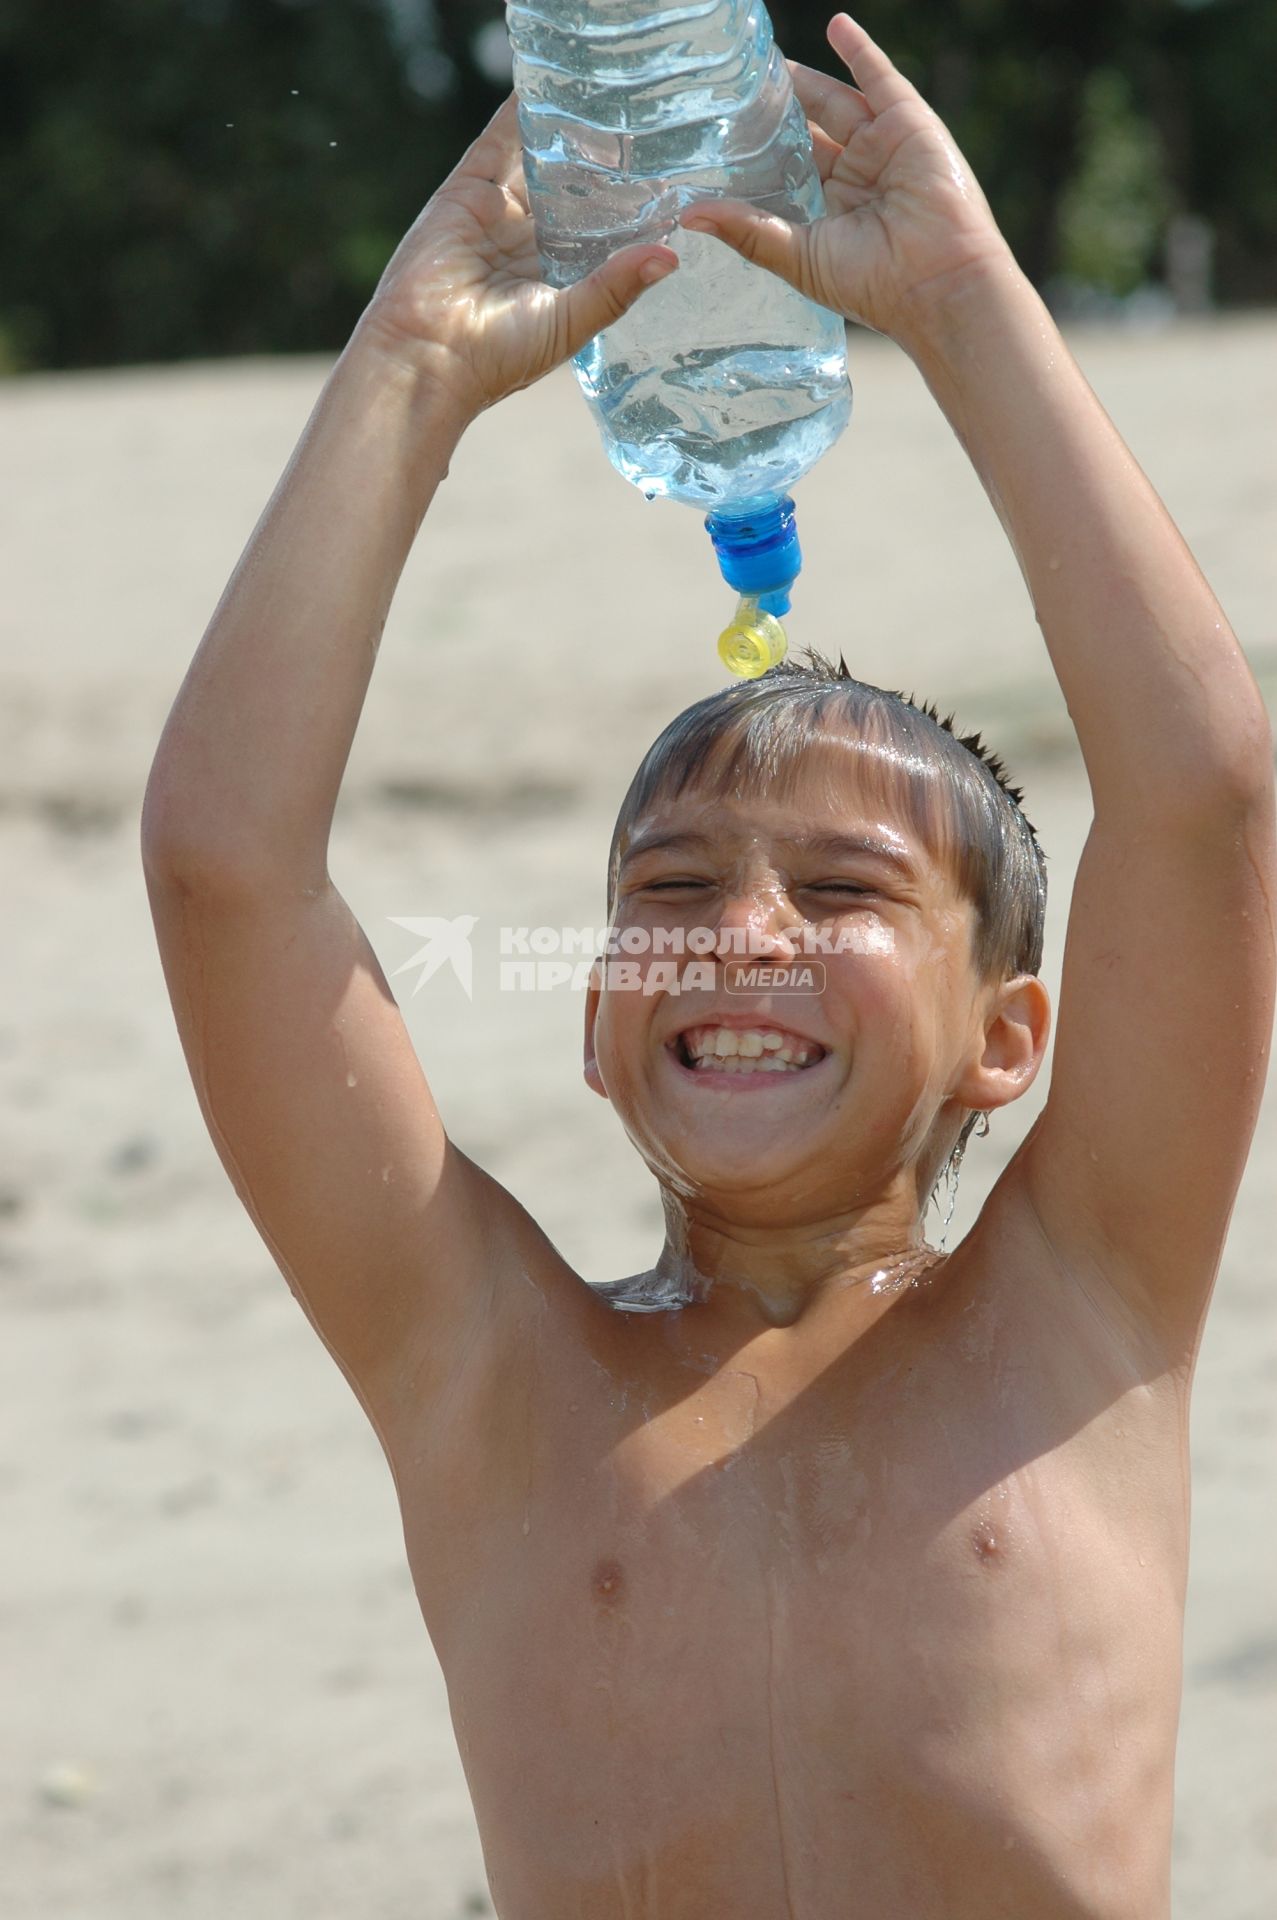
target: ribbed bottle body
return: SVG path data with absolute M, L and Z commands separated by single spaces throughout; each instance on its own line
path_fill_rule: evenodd
M 507 6 L 530 199 L 546 276 L 554 285 L 572 284 L 623 245 L 659 239 L 680 254 L 680 271 L 645 294 L 634 310 L 594 339 L 576 361 L 577 376 L 596 414 L 612 464 L 642 490 L 715 510 L 786 492 L 837 438 L 850 414 L 843 321 L 712 239 L 677 228 L 678 211 L 694 198 L 741 198 L 792 221 L 812 221 L 824 211 L 807 128 L 761 0 L 704 0 L 693 6 L 654 8 L 636 0 L 541 0 L 538 6 Z

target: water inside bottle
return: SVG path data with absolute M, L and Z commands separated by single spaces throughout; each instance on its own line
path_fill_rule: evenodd
M 707 508 L 732 506 L 784 492 L 826 452 L 846 426 L 850 411 L 843 321 L 712 238 L 675 228 L 668 241 L 681 258 L 680 270 L 646 294 L 636 308 L 594 339 L 576 360 L 578 378 L 595 409 L 609 458 L 623 476 L 648 494 Z

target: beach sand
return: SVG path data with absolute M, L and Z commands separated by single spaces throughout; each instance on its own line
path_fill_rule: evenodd
M 481 1858 L 439 1674 L 409 1586 L 391 1480 L 361 1412 L 244 1217 L 206 1139 L 171 1023 L 136 856 L 137 816 L 150 755 L 189 655 L 321 386 L 327 366 L 307 359 L 28 379 L 1 385 L 0 813 L 5 987 L 0 1010 L 0 1635 L 0 1907 L 8 1920 L 454 1920 L 488 1911 Z M 390 622 L 334 830 L 333 871 L 392 975 L 417 945 L 394 917 L 476 914 L 474 1003 L 446 971 L 415 995 L 411 973 L 395 983 L 451 1133 L 526 1203 L 588 1278 L 607 1279 L 650 1263 L 659 1239 L 655 1192 L 615 1122 L 580 1083 L 579 994 L 498 992 L 498 928 L 599 924 L 606 837 L 634 762 L 666 717 L 722 680 L 712 644 L 729 608 L 694 513 L 643 501 L 608 470 L 568 374 L 485 415 L 462 446 L 414 553 Z M 882 340 L 852 337 L 857 413 L 850 433 L 798 494 L 806 559 L 790 639 L 840 651 L 863 677 L 930 695 L 1002 746 L 1051 855 L 1050 983 L 1058 979 L 1065 907 L 1088 813 L 1081 767 L 1013 559 L 973 476 L 908 361 Z M 1277 1910 L 1277 1530 L 1277 1296 L 1272 1248 L 1277 1102 L 1270 1093 L 1231 1234 L 1195 1387 L 1194 1530 L 1175 1858 L 1178 1920 L 1259 1920 Z M 1079 332 L 1077 353 L 1204 564 L 1271 694 L 1277 684 L 1277 487 L 1270 447 L 1277 400 L 1277 321 L 1264 316 L 1156 332 Z M 961 1231 L 1037 1110 L 1028 1101 L 971 1150 L 955 1223 Z

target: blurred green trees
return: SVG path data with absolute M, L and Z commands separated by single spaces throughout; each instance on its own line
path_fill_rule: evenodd
M 401 231 L 502 94 L 500 0 L 100 0 L 78 7 L 47 0 L 0 0 L 0 368 L 67 367 L 267 351 L 332 350 L 348 333 Z M 1268 110 L 1269 77 L 1277 68 L 1277 0 L 872 0 L 865 21 L 954 128 L 1025 267 L 1041 285 L 1088 286 L 1117 297 L 1163 275 L 1168 232 L 1191 224 L 1214 239 L 1215 296 L 1223 303 L 1277 299 L 1277 180 Z M 782 46 L 810 64 L 832 65 L 822 31 L 830 6 L 776 0 L 771 9 Z
M 44 0 L 0 0 L 0 334 L 18 365 L 56 367 L 334 346 L 345 337 L 396 241 L 464 136 L 453 111 L 430 92 L 447 74 L 430 72 L 429 42 L 395 27 L 381 0 L 103 0 L 77 7 Z
M 1082 94 L 1074 171 L 1060 198 L 1057 229 L 1060 264 L 1071 281 L 1120 296 L 1134 293 L 1155 266 L 1158 241 L 1165 229 L 1169 200 L 1164 153 L 1154 126 L 1138 110 L 1131 85 L 1119 70 L 1102 66 L 1087 75 Z

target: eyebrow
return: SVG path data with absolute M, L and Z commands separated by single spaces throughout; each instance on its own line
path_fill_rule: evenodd
M 806 853 L 833 859 L 869 856 L 888 864 L 904 875 L 914 876 L 917 864 L 909 855 L 905 843 L 868 834 L 834 834 L 804 836 L 787 842 Z
M 852 858 L 868 856 L 882 861 L 910 878 L 916 874 L 916 866 L 902 843 L 863 833 L 832 833 L 785 837 L 782 844 L 799 852 L 823 858 Z M 643 835 L 630 844 L 618 862 L 618 871 L 635 859 L 654 852 L 701 852 L 712 849 L 715 843 L 708 835 L 689 830 Z
M 654 833 L 638 836 L 623 852 L 618 862 L 618 868 L 622 868 L 629 862 L 648 853 L 670 851 L 704 851 L 711 848 L 713 843 L 707 835 L 688 830 L 680 832 Z

